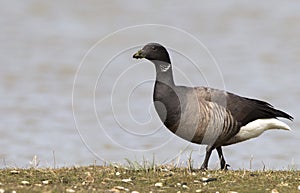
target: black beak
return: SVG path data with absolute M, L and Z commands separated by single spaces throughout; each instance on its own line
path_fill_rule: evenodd
M 133 57 L 134 58 L 139 59 L 147 57 L 146 56 L 143 50 L 140 50 L 134 54 Z

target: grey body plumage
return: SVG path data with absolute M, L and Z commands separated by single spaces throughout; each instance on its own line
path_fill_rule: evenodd
M 162 45 L 155 43 L 150 43 L 145 46 L 132 57 L 137 58 L 145 58 L 154 63 L 156 70 L 156 78 L 153 97 L 155 108 L 161 120 L 168 129 L 179 137 L 194 143 L 207 145 L 206 154 L 204 161 L 201 168 L 206 170 L 208 166 L 208 161 L 211 154 L 212 150 L 216 149 L 219 156 L 222 169 L 227 169 L 227 165 L 224 158 L 221 147 L 242 141 L 260 134 L 260 133 L 251 134 L 251 128 L 247 127 L 248 124 L 256 120 L 265 119 L 270 119 L 280 117 L 286 118 L 292 120 L 293 118 L 286 113 L 276 109 L 268 103 L 259 100 L 242 97 L 225 91 L 206 87 L 193 87 L 179 86 L 175 85 L 173 77 L 171 61 L 168 52 Z M 282 125 L 283 130 L 288 126 Z M 273 125 L 278 126 L 277 121 Z

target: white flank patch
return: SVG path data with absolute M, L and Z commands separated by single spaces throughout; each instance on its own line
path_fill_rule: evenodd
M 241 128 L 239 132 L 236 136 L 244 140 L 246 140 L 252 138 L 257 137 L 263 133 L 264 131 L 274 129 L 291 130 L 289 126 L 283 122 L 273 118 L 271 119 L 258 119 L 249 123 Z

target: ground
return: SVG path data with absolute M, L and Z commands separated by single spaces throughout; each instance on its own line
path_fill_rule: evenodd
M 142 192 L 228 192 L 268 192 L 272 193 L 281 192 L 296 192 L 300 193 L 300 171 L 296 170 L 284 171 L 249 171 L 245 170 L 225 171 L 216 170 L 200 171 L 192 171 L 187 168 L 172 167 L 167 165 L 163 166 L 153 166 L 149 168 L 128 166 L 111 165 L 107 166 L 90 166 L 52 169 L 40 168 L 19 169 L 17 168 L 8 168 L 0 170 L 0 192 L 11 192 L 16 191 L 17 193 L 24 192 L 129 192 L 133 193 Z

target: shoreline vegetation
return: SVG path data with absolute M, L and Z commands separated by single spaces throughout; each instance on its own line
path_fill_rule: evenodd
M 96 165 L 75 167 L 54 168 L 36 168 L 34 167 L 26 169 L 18 168 L 10 168 L 0 169 L 0 193 L 7 192 L 108 192 L 129 192 L 131 193 L 154 192 L 220 192 L 232 193 L 239 192 L 268 192 L 272 193 L 283 192 L 300 192 L 300 170 L 258 170 L 254 171 L 248 170 L 230 170 L 226 171 L 218 170 L 209 170 L 205 171 L 195 170 L 191 170 L 191 167 L 177 167 L 173 165 L 140 165 L 134 162 L 128 161 L 128 165 L 114 165 L 100 166 Z

